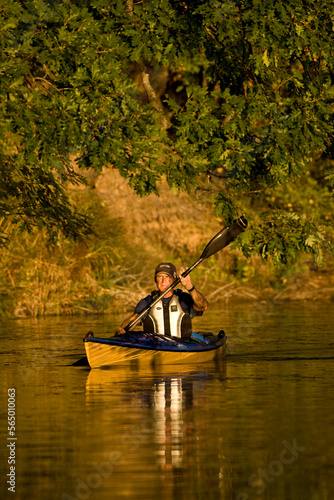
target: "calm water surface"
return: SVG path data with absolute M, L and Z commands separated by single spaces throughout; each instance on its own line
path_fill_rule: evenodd
M 138 371 L 134 369 L 92 370 L 70 365 L 84 354 L 82 339 L 89 329 L 99 336 L 109 336 L 123 319 L 116 316 L 96 318 L 57 318 L 38 320 L 7 320 L 0 323 L 1 384 L 1 498 L 55 500 L 185 499 L 208 500 L 332 500 L 334 496 L 334 392 L 333 372 L 334 352 L 334 316 L 332 303 L 278 304 L 264 302 L 211 309 L 193 326 L 211 331 L 225 330 L 228 336 L 227 355 L 223 363 L 188 367 L 181 371 L 170 367 L 158 370 Z M 7 420 L 8 388 L 15 388 L 15 440 L 8 440 Z M 15 453 L 15 493 L 8 491 L 9 458 Z

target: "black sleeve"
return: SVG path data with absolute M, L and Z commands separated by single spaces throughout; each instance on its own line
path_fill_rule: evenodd
M 134 313 L 136 314 L 140 314 L 152 303 L 153 299 L 151 295 L 148 295 L 148 296 L 140 300 L 135 309 Z

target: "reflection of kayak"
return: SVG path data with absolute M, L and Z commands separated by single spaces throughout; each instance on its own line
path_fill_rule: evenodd
M 174 367 L 172 365 L 144 366 L 115 365 L 106 369 L 92 369 L 87 372 L 86 386 L 85 391 L 86 399 L 86 403 L 103 401 L 109 404 L 111 395 L 127 399 L 133 398 L 142 400 L 142 404 L 144 407 L 151 397 L 153 387 L 163 382 L 169 382 L 176 380 L 186 389 L 194 385 L 201 387 L 205 384 L 214 383 L 219 379 L 219 384 L 226 376 L 226 363 L 211 362 L 206 364 L 201 363 L 178 365 Z
M 107 339 L 103 338 L 96 338 L 92 332 L 89 332 L 84 339 L 85 348 L 88 361 L 91 368 L 101 368 L 116 365 L 127 364 L 132 361 L 141 365 L 168 365 L 209 362 L 220 358 L 225 354 L 226 340 L 225 332 L 221 331 L 218 336 L 208 333 L 193 333 L 191 338 L 185 341 L 175 337 L 169 337 L 150 333 L 138 332 L 132 332 L 119 336 Z

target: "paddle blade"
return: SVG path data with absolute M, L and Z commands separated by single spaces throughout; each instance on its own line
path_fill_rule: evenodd
M 244 217 L 240 217 L 230 226 L 219 231 L 206 246 L 201 256 L 202 260 L 207 258 L 221 250 L 235 240 L 238 235 L 246 229 L 248 223 Z

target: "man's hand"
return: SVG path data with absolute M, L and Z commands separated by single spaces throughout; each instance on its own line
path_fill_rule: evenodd
M 179 277 L 183 286 L 189 291 L 190 290 L 194 287 L 193 286 L 189 273 L 186 277 L 182 277 L 182 275 L 188 268 L 187 266 L 185 270 L 182 266 L 179 271 Z

